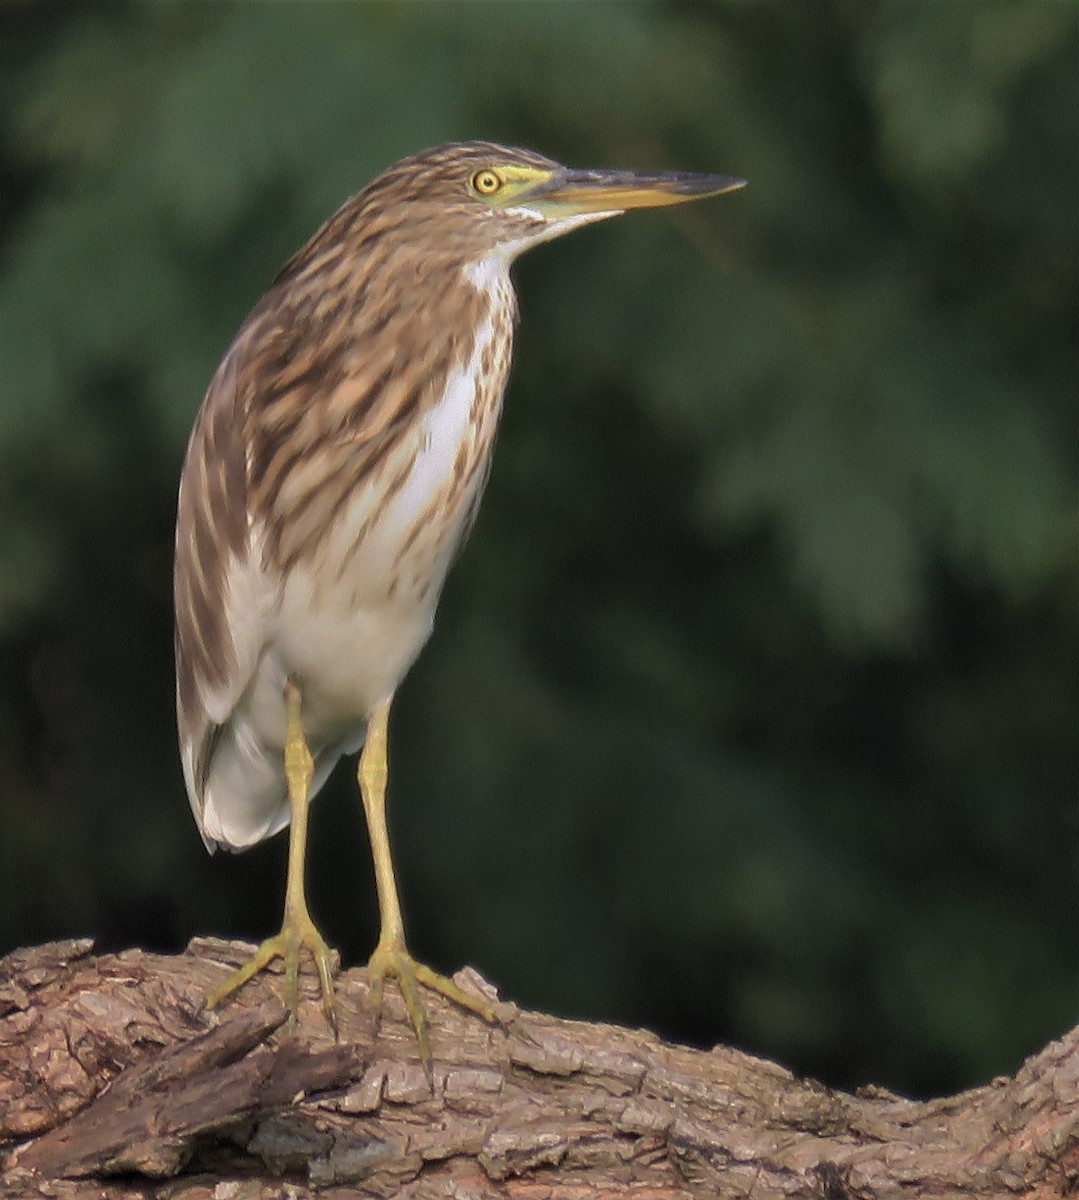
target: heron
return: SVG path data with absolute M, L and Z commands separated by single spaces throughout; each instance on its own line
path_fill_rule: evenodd
M 278 957 L 285 963 L 285 1001 L 295 1028 L 301 950 L 314 958 L 324 1012 L 336 1035 L 332 953 L 307 909 L 305 869 L 309 806 L 340 757 L 358 752 L 358 781 L 371 845 L 380 916 L 380 936 L 367 967 L 370 1006 L 378 1019 L 388 976 L 397 979 L 425 1066 L 431 1062 L 430 1035 L 420 987 L 432 989 L 490 1022 L 494 1006 L 414 958 L 408 950 L 386 823 L 388 720 L 393 697 L 432 632 L 435 611 L 448 570 L 473 525 L 488 475 L 509 370 L 517 304 L 509 267 L 527 249 L 631 209 L 671 205 L 734 191 L 745 181 L 717 174 L 570 169 L 531 151 L 478 141 L 446 145 L 403 159 L 348 200 L 288 262 L 247 317 L 212 377 L 191 433 L 179 487 L 174 576 L 177 715 L 184 781 L 198 828 L 208 849 L 245 850 L 289 826 L 283 927 L 206 998 L 213 1008 Z

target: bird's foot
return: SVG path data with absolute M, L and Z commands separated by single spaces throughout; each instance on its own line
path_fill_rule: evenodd
M 416 1034 L 421 1061 L 433 1088 L 433 1077 L 429 1025 L 419 992 L 420 985 L 438 992 L 448 999 L 492 1024 L 498 1023 L 499 1018 L 492 1004 L 483 998 L 467 992 L 449 978 L 416 961 L 402 944 L 381 941 L 368 961 L 367 970 L 369 986 L 368 1003 L 377 1024 L 381 1018 L 385 978 L 389 975 L 397 978 L 410 1022 Z
M 247 982 L 276 958 L 282 958 L 285 968 L 285 1003 L 290 1013 L 286 1029 L 290 1033 L 296 1029 L 299 1001 L 298 977 L 301 948 L 306 947 L 312 955 L 319 976 L 323 1011 L 337 1041 L 338 1031 L 333 982 L 333 953 L 307 912 L 303 911 L 287 914 L 281 930 L 278 934 L 263 941 L 254 954 L 232 975 L 210 993 L 205 1002 L 205 1008 L 213 1008 Z

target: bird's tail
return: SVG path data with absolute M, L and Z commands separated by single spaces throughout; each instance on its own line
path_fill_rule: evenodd
M 257 737 L 249 722 L 234 719 L 220 733 L 204 786 L 200 826 L 204 840 L 211 851 L 221 847 L 238 853 L 272 836 L 288 825 L 291 817 L 282 747 L 268 745 Z M 309 793 L 312 798 L 320 790 L 340 757 L 362 746 L 362 732 L 360 738 L 312 749 L 315 767 Z

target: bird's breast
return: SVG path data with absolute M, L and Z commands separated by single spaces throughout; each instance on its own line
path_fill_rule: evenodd
M 437 601 L 452 559 L 471 525 L 486 479 L 508 367 L 509 334 L 490 317 L 479 328 L 468 359 L 450 371 L 440 395 L 344 500 L 314 555 L 294 565 L 283 580 L 276 641 L 287 673 L 316 682 L 326 712 L 364 714 L 394 691 L 430 634 Z
M 346 501 L 325 542 L 323 576 L 334 578 L 337 601 L 349 610 L 372 600 L 389 602 L 400 608 L 435 600 L 484 481 L 499 416 L 505 376 L 494 323 L 488 318 L 477 332 L 469 358 L 451 369 L 437 398 L 370 474 L 362 487 Z

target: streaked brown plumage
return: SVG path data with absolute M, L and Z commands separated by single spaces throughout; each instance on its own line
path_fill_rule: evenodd
M 508 271 L 514 258 L 529 246 L 633 207 L 675 203 L 741 186 L 727 177 L 569 171 L 537 154 L 479 142 L 441 147 L 398 163 L 346 203 L 287 264 L 244 323 L 212 380 L 191 436 L 179 494 L 175 572 L 177 704 L 184 773 L 193 810 L 207 847 L 246 848 L 292 822 L 288 892 L 283 932 L 210 998 L 213 1004 L 278 953 L 286 958 L 290 1005 L 295 1014 L 298 947 L 308 944 L 319 968 L 327 1013 L 333 1014 L 328 951 L 307 915 L 302 882 L 307 805 L 339 757 L 364 745 L 360 777 L 379 883 L 382 935 L 371 964 L 374 1001 L 380 1004 L 383 975 L 397 974 L 428 1063 L 427 1030 L 414 984 L 425 983 L 490 1017 L 489 1007 L 411 960 L 405 948 L 384 820 L 386 714 L 394 692 L 429 635 L 444 575 L 473 522 L 486 478 L 509 364 L 516 303 Z

